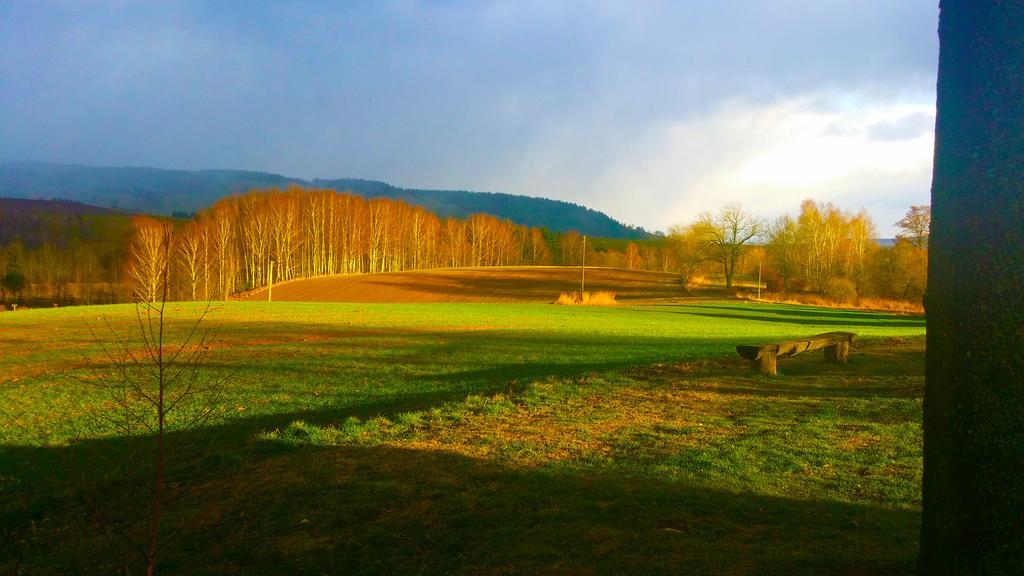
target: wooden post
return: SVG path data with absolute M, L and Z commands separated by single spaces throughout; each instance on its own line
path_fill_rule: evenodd
M 582 251 L 581 280 L 581 285 L 580 298 L 582 302 L 583 296 L 585 289 L 585 266 L 586 244 L 586 235 L 583 236 Z
M 272 258 L 269 262 L 268 287 L 268 297 L 267 301 L 270 302 L 272 301 L 273 273 L 274 265 L 274 261 Z

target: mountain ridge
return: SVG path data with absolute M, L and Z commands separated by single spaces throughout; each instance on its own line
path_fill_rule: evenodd
M 382 197 L 399 199 L 427 208 L 442 217 L 450 216 L 463 218 L 473 213 L 483 212 L 524 225 L 542 227 L 561 232 L 576 231 L 587 235 L 626 239 L 643 239 L 655 236 L 639 227 L 628 226 L 599 211 L 566 201 L 497 192 L 403 188 L 381 181 L 352 178 L 318 178 L 307 180 L 269 172 L 220 169 L 185 170 L 148 167 L 102 167 L 42 162 L 0 162 L 0 197 L 43 199 L 65 199 L 101 207 L 164 214 L 196 212 L 214 203 L 217 199 L 257 188 L 283 187 L 289 185 L 350 191 L 368 198 Z

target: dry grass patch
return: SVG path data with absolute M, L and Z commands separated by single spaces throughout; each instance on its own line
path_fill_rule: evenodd
M 781 293 L 772 293 L 762 292 L 759 298 L 752 293 L 739 292 L 737 296 L 742 299 L 780 304 L 807 305 L 818 307 L 836 309 L 890 312 L 908 314 L 924 314 L 923 305 L 919 302 L 878 298 L 859 297 L 851 301 L 842 301 L 832 298 L 815 294 Z
M 592 292 L 588 291 L 580 292 L 565 292 L 561 293 L 555 303 L 559 305 L 605 306 L 613 306 L 617 304 L 615 292 L 607 291 L 598 291 Z

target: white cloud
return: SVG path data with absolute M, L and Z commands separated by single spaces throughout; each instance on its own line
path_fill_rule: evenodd
M 596 206 L 624 220 L 663 229 L 674 223 L 690 221 L 701 211 L 713 211 L 727 202 L 740 202 L 749 210 L 769 217 L 796 210 L 803 198 L 834 202 L 841 207 L 855 211 L 865 207 L 873 215 L 881 235 L 891 233 L 891 224 L 912 203 L 927 202 L 934 139 L 931 131 L 882 140 L 872 136 L 872 128 L 887 123 L 897 126 L 907 118 L 934 118 L 934 106 L 917 103 L 883 103 L 864 101 L 849 97 L 810 95 L 767 104 L 736 100 L 725 102 L 700 119 L 664 122 L 661 129 L 652 129 L 623 157 L 593 179 Z M 647 202 L 635 202 L 638 197 L 647 197 Z M 823 97 L 833 104 L 822 106 Z
M 885 142 L 894 141 L 911 140 L 934 131 L 935 121 L 935 113 L 915 112 L 906 115 L 897 119 L 878 122 L 868 127 L 868 135 L 870 139 Z

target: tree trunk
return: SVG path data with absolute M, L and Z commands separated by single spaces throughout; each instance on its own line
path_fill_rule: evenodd
M 927 375 L 924 406 L 924 455 L 923 516 L 919 570 L 921 574 L 1016 574 L 1024 564 L 1024 365 L 1024 91 L 1024 3 L 1017 1 L 975 0 L 945 0 L 941 3 L 939 29 L 940 47 L 935 160 L 932 191 L 933 213 L 927 301 Z

